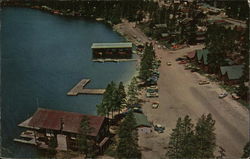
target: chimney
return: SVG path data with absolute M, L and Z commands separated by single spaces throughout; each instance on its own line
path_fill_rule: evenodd
M 63 118 L 60 118 L 60 131 L 63 131 L 64 126 L 64 122 Z

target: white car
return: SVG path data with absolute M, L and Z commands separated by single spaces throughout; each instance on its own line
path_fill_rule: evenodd
M 159 106 L 159 102 L 154 102 L 153 101 L 152 106 L 153 109 L 157 109 Z
M 223 98 L 227 96 L 229 94 L 225 93 L 220 93 L 222 94 L 218 94 L 220 95 L 217 97 L 222 98 Z

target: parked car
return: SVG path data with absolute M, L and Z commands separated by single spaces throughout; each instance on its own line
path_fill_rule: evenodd
M 187 64 L 187 61 L 183 60 L 182 60 L 178 63 L 181 64 Z
M 154 98 L 159 96 L 160 95 L 156 92 L 152 93 L 148 93 L 147 91 L 146 96 L 148 98 Z
M 241 98 L 236 94 L 236 93 L 232 93 L 231 95 L 234 100 L 237 100 Z
M 134 109 L 133 107 L 133 112 L 139 113 L 143 113 L 141 109 L 136 107 Z
M 204 81 L 200 81 L 199 84 L 200 85 L 205 85 L 211 83 L 209 81 L 203 80 Z
M 172 65 L 171 62 L 167 62 L 167 65 L 170 66 Z
M 166 128 L 160 125 L 161 124 L 157 124 L 155 125 L 154 126 L 154 130 L 160 133 L 163 133 L 165 129 Z
M 223 98 L 227 96 L 228 95 L 225 91 L 225 93 L 218 94 L 220 95 L 218 97 L 222 99 Z
M 196 68 L 192 68 L 191 71 L 192 72 L 196 72 L 200 70 L 201 69 Z
M 151 86 L 146 88 L 148 89 L 146 90 L 149 94 L 150 93 L 158 92 L 158 87 L 156 86 Z
M 153 109 L 157 109 L 159 106 L 159 102 L 154 102 L 153 101 L 152 106 Z
M 175 59 L 177 60 L 175 61 L 180 61 L 188 59 L 185 57 L 179 57 Z

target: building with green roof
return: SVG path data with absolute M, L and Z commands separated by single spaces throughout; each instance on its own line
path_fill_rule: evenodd
M 228 84 L 232 85 L 233 84 L 237 84 L 242 76 L 243 76 L 243 72 L 244 66 L 242 65 L 233 65 L 231 66 L 220 66 L 220 76 L 222 80 Z
M 152 125 L 152 123 L 151 125 L 147 119 L 147 118 L 144 114 L 140 113 L 133 113 L 136 120 L 136 127 L 151 127 Z
M 99 58 L 131 58 L 132 56 L 132 46 L 133 46 L 131 42 L 125 42 L 121 43 L 93 43 L 91 47 L 93 53 L 93 57 L 94 59 Z
M 152 124 L 148 121 L 146 116 L 144 114 L 140 113 L 136 113 L 134 112 L 133 114 L 135 118 L 136 122 L 136 127 L 138 131 L 138 133 L 142 133 L 147 134 L 152 132 L 153 131 L 152 126 Z
M 196 53 L 197 58 L 198 62 L 200 62 L 205 65 L 208 65 L 208 54 L 210 53 L 208 49 L 203 49 L 201 50 L 197 50 Z

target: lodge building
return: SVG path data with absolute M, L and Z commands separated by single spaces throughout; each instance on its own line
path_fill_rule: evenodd
M 116 59 L 125 58 L 131 58 L 132 56 L 132 43 L 126 42 L 122 43 L 93 43 L 91 47 L 93 55 L 93 59 L 96 59 L 101 58 L 99 59 L 112 58 Z
M 14 139 L 14 141 L 17 141 L 38 146 L 40 148 L 47 149 L 50 140 L 54 137 L 56 140 L 57 146 L 56 150 L 65 150 L 63 151 L 72 150 L 78 150 L 77 137 L 80 132 L 80 124 L 84 116 L 88 118 L 91 131 L 88 135 L 88 139 L 94 142 L 99 152 L 103 152 L 107 145 L 108 141 L 108 122 L 105 117 L 99 116 L 86 115 L 78 113 L 53 110 L 38 108 L 36 112 L 29 118 L 17 126 L 19 126 L 28 129 L 20 135 L 23 138 L 30 138 L 26 141 L 19 139 Z

